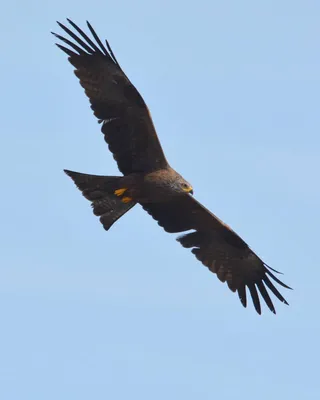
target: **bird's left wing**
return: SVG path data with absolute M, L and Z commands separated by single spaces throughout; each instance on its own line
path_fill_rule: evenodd
M 178 200 L 164 203 L 142 204 L 143 208 L 168 232 L 175 233 L 193 230 L 193 232 L 185 234 L 177 239 L 183 247 L 192 248 L 192 252 L 196 257 L 200 261 L 223 282 L 227 282 L 228 286 L 233 292 L 237 291 L 242 304 L 245 308 L 247 304 L 246 288 L 249 290 L 256 311 L 261 315 L 261 307 L 258 292 L 260 294 L 271 311 L 275 314 L 275 308 L 267 290 L 267 288 L 281 301 L 288 304 L 284 298 L 271 281 L 271 279 L 286 288 L 290 288 L 278 279 L 272 272 L 277 272 L 266 265 L 235 232 L 201 204 L 192 195 L 184 195 Z
M 125 175 L 132 173 L 145 173 L 168 167 L 168 165 L 157 135 L 149 112 L 144 100 L 122 70 L 107 41 L 105 46 L 89 23 L 87 21 L 93 40 L 68 18 L 68 21 L 76 33 L 64 25 L 58 23 L 68 36 L 68 38 L 53 33 L 59 40 L 69 47 L 57 43 L 57 46 L 69 56 L 69 61 L 75 68 L 75 72 L 90 101 L 93 112 L 102 124 L 101 129 L 121 172 Z

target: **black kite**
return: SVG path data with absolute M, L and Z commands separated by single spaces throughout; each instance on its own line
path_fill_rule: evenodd
M 250 293 L 256 310 L 260 315 L 261 309 L 258 291 L 271 311 L 276 313 L 267 288 L 283 303 L 288 304 L 273 284 L 270 278 L 285 288 L 290 288 L 280 281 L 271 271 L 276 272 L 265 264 L 232 229 L 221 221 L 194 198 L 191 185 L 187 182 L 170 166 L 164 155 L 149 112 L 144 100 L 122 70 L 107 41 L 105 46 L 94 31 L 91 25 L 87 23 L 94 40 L 89 38 L 78 26 L 68 19 L 77 34 L 58 22 L 61 28 L 69 35 L 69 39 L 53 34 L 68 46 L 56 45 L 69 56 L 68 60 L 75 68 L 75 73 L 89 100 L 94 114 L 102 125 L 101 130 L 123 176 L 118 177 L 89 175 L 65 170 L 92 205 L 94 214 L 100 216 L 100 220 L 106 230 L 138 202 L 167 232 L 175 233 L 193 230 L 177 239 L 183 247 L 191 248 L 192 253 L 222 281 L 226 282 L 233 292 L 237 291 L 244 308 L 247 304 L 246 287 Z

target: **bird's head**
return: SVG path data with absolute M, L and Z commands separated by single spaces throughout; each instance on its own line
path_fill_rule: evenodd
M 191 184 L 186 181 L 181 177 L 182 178 L 178 180 L 177 185 L 177 190 L 181 193 L 188 193 L 193 194 L 193 188 Z
M 189 183 L 185 182 L 184 181 L 181 185 L 181 188 L 183 192 L 189 193 L 193 195 L 193 188 Z
M 193 194 L 193 189 L 192 185 L 188 182 L 178 173 L 171 168 L 167 170 L 166 170 L 164 175 L 165 179 L 162 180 L 167 183 L 165 184 L 169 186 L 170 186 L 171 190 L 172 190 L 177 194 L 181 194 L 188 193 Z

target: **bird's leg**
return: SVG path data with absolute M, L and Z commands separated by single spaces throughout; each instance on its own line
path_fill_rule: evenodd
M 121 202 L 126 203 L 130 203 L 128 202 L 132 201 L 132 198 L 128 196 L 124 196 L 123 196 L 123 195 L 128 189 L 129 188 L 121 188 L 116 190 L 115 189 L 114 194 L 119 197 L 121 197 Z M 120 196 L 122 196 L 124 197 L 122 197 Z
M 127 196 L 123 197 L 122 197 L 121 201 L 124 203 L 128 203 L 133 200 L 131 197 L 125 197 Z
M 127 188 L 121 188 L 116 190 L 115 189 L 114 194 L 119 197 L 123 195 L 126 190 L 127 192 Z

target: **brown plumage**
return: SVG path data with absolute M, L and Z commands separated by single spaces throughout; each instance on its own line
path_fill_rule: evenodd
M 70 176 L 86 198 L 92 202 L 94 214 L 100 216 L 100 220 L 106 230 L 110 229 L 113 223 L 138 203 L 168 232 L 177 233 L 193 230 L 177 239 L 183 247 L 191 248 L 194 255 L 223 282 L 227 282 L 230 289 L 238 294 L 242 304 L 247 306 L 246 289 L 250 292 L 256 312 L 261 313 L 259 293 L 271 311 L 276 312 L 267 289 L 281 301 L 288 304 L 270 280 L 271 279 L 286 288 L 290 288 L 279 280 L 271 271 L 277 272 L 266 265 L 234 231 L 193 198 L 191 185 L 172 169 L 166 159 L 157 135 L 148 109 L 142 97 L 123 72 L 108 43 L 103 44 L 89 23 L 87 24 L 94 40 L 90 39 L 76 24 L 67 20 L 77 33 L 58 23 L 73 41 L 56 34 L 57 38 L 69 46 L 56 45 L 69 56 L 69 61 L 75 68 L 75 73 L 89 100 L 94 114 L 102 125 L 102 132 L 123 176 L 113 177 L 91 175 L 70 171 L 64 171 Z

